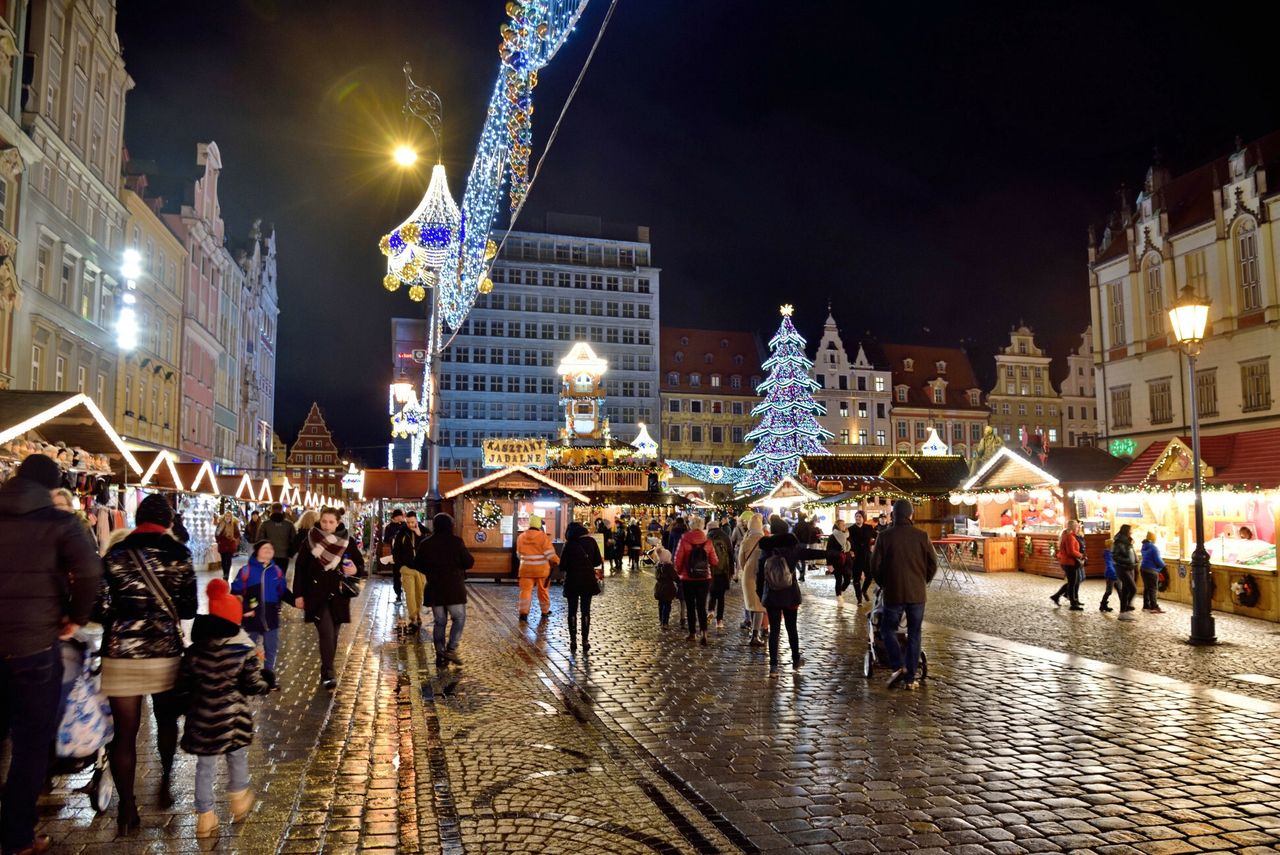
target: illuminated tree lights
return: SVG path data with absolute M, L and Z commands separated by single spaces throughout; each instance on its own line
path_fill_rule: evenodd
M 704 464 L 687 461 L 675 460 L 668 460 L 667 462 L 672 468 L 701 482 L 712 484 L 736 484 L 749 476 L 752 472 L 748 469 Z
M 762 366 L 770 373 L 756 389 L 765 399 L 753 408 L 752 415 L 761 417 L 760 424 L 746 435 L 746 440 L 756 442 L 756 447 L 739 461 L 745 466 L 754 466 L 749 475 L 735 485 L 740 490 L 754 493 L 770 489 L 784 476 L 795 475 L 800 457 L 805 455 L 830 454 L 821 442 L 834 436 L 817 422 L 815 415 L 825 414 L 825 408 L 814 400 L 812 392 L 820 387 L 808 374 L 813 364 L 805 355 L 805 340 L 795 329 L 791 319 L 791 305 L 781 307 L 782 321 L 779 329 L 769 343 L 772 355 Z

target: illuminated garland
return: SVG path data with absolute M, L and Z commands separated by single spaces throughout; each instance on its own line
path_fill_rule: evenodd
M 769 342 L 771 357 L 762 365 L 770 374 L 756 389 L 765 399 L 753 408 L 751 415 L 762 417 L 760 422 L 744 439 L 757 443 L 755 448 L 741 459 L 740 463 L 754 467 L 747 477 L 736 483 L 737 490 L 758 493 L 770 489 L 783 477 L 796 474 L 800 457 L 808 455 L 830 454 L 821 442 L 834 436 L 818 423 L 815 416 L 825 414 L 825 408 L 814 400 L 812 392 L 820 388 L 810 375 L 813 364 L 805 355 L 805 340 L 796 330 L 791 319 L 792 307 L 785 305 L 781 307 L 782 321 L 778 331 Z
M 473 520 L 482 529 L 488 529 L 494 527 L 502 520 L 502 507 L 492 499 L 482 499 L 473 506 Z
M 751 473 L 749 469 L 697 463 L 688 461 L 674 460 L 669 460 L 665 462 L 674 469 L 699 481 L 712 484 L 736 484 L 748 477 Z

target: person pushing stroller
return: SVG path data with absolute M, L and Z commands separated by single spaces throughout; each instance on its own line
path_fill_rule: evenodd
M 925 607 L 927 586 L 936 573 L 937 567 L 933 546 L 927 534 L 912 524 L 913 507 L 909 500 L 899 499 L 893 504 L 893 526 L 878 537 L 872 560 L 872 573 L 883 594 L 884 609 L 880 629 L 886 653 L 886 662 L 893 672 L 887 684 L 891 687 L 901 684 L 904 689 L 916 689 L 916 667 L 920 659 L 921 630 Z M 897 638 L 898 627 L 904 613 L 907 619 L 907 648 L 905 660 Z

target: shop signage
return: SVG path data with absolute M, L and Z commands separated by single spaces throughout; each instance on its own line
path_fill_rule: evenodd
M 510 466 L 523 466 L 531 468 L 545 468 L 547 458 L 546 443 L 545 439 L 485 439 L 483 443 L 484 467 L 498 469 Z
M 841 481 L 835 480 L 820 480 L 817 484 L 817 490 L 820 495 L 835 495 L 845 491 L 845 486 Z

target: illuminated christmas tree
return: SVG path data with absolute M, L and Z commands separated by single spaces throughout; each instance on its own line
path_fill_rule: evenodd
M 762 365 L 770 374 L 756 389 L 765 399 L 752 410 L 752 415 L 761 417 L 759 425 L 746 435 L 746 440 L 755 442 L 755 448 L 739 461 L 745 466 L 754 466 L 748 477 L 736 485 L 738 491 L 756 493 L 771 489 L 782 477 L 796 473 L 800 456 L 829 453 L 821 442 L 834 436 L 817 422 L 815 415 L 825 414 L 825 408 L 814 400 L 812 392 L 820 387 L 809 375 L 813 364 L 805 355 L 805 340 L 796 330 L 791 320 L 792 306 L 781 306 L 782 324 L 769 343 L 772 356 Z

